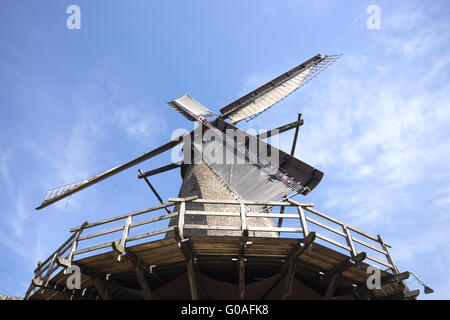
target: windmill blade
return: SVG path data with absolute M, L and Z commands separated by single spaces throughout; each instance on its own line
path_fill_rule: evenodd
M 205 107 L 196 100 L 188 95 L 189 94 L 184 94 L 184 95 L 172 101 L 166 103 L 180 113 L 189 120 L 197 122 L 198 117 L 203 116 L 205 117 L 215 115 L 213 112 Z M 193 115 L 197 117 L 197 118 L 194 118 Z
M 319 54 L 265 84 L 221 109 L 221 114 L 220 119 L 229 118 L 233 124 L 245 119 L 249 121 L 264 112 L 302 86 L 312 79 L 328 66 L 338 59 L 342 55 L 329 55 L 323 56 Z
M 140 163 L 153 157 L 174 147 L 183 141 L 184 136 L 180 136 L 175 139 L 145 154 L 126 163 L 104 172 L 83 180 L 67 185 L 55 188 L 50 190 L 45 199 L 40 206 L 36 208 L 37 211 L 68 196 L 84 189 L 95 184 L 116 174 Z

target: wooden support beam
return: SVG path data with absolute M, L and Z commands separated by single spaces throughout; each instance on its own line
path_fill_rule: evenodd
M 196 255 L 193 249 L 190 239 L 183 239 L 180 229 L 175 226 L 174 231 L 175 238 L 181 251 L 186 259 L 186 264 L 189 281 L 190 286 L 191 298 L 193 300 L 198 300 L 198 281 L 196 273 L 196 269 L 195 265 Z
M 144 273 L 139 262 L 132 265 L 134 265 L 134 269 L 138 283 L 144 295 L 144 299 L 149 300 L 153 300 L 154 298 L 152 291 L 149 286 L 147 278 Z
M 328 285 L 325 295 L 323 297 L 324 300 L 329 300 L 334 294 L 337 287 L 337 283 L 340 276 L 340 273 L 337 273 L 333 274 Z
M 382 286 L 388 284 L 399 281 L 402 281 L 408 279 L 410 275 L 410 272 L 402 272 L 402 273 L 391 275 L 393 276 L 389 276 L 383 279 L 381 279 L 381 284 Z
M 299 240 L 296 246 L 293 247 L 285 262 L 281 265 L 280 269 L 281 275 L 267 291 L 262 295 L 260 299 L 264 300 L 280 282 L 283 279 L 285 279 L 283 294 L 282 299 L 285 299 L 290 293 L 292 289 L 292 284 L 295 273 L 296 266 L 299 256 L 304 253 L 305 250 L 311 246 L 314 241 L 316 236 L 316 232 L 310 232 L 307 238 Z
M 194 259 L 192 256 L 187 262 L 187 269 L 190 287 L 191 299 L 194 300 L 198 300 L 198 292 L 197 279 L 196 272 L 194 264 Z
M 331 279 L 329 283 L 325 294 L 322 299 L 326 300 L 332 298 L 336 290 L 338 281 L 344 271 L 350 268 L 358 263 L 363 261 L 367 255 L 364 251 L 355 256 L 348 259 L 339 264 L 327 273 L 327 277 Z
M 245 259 L 243 258 L 239 258 L 238 262 L 239 264 L 239 294 L 240 300 L 244 300 L 245 296 Z
M 379 299 L 374 295 L 373 290 L 369 289 L 368 288 L 366 282 L 363 282 L 358 285 L 355 289 L 353 293 L 354 297 L 355 295 L 357 299 L 365 300 L 374 299 Z M 410 273 L 408 272 L 402 272 L 404 273 L 390 275 L 381 279 L 381 286 L 388 285 L 395 282 L 400 282 L 409 278 Z M 389 297 L 394 297 L 401 298 L 403 297 L 403 293 L 402 291 L 400 296 L 399 297 L 396 293 L 394 296 L 386 296 Z
M 120 283 L 111 279 L 105 274 L 95 269 L 90 268 L 81 264 L 77 263 L 76 265 L 80 268 L 81 273 L 85 275 L 90 277 L 98 293 L 103 300 L 111 300 L 110 291 L 113 287 L 114 288 L 136 295 L 138 297 L 142 297 L 142 293 L 138 292 L 134 289 L 125 287 Z M 59 259 L 62 266 L 65 266 L 64 261 Z
M 406 291 L 404 296 L 408 298 L 410 298 L 414 299 L 420 294 L 420 290 L 418 288 L 417 290 L 407 291 Z
M 94 277 L 96 276 L 89 275 L 91 278 L 97 291 L 103 300 L 111 300 L 111 297 L 108 291 L 108 286 L 103 279 L 98 278 L 100 277 Z
M 416 299 L 419 294 L 420 294 L 420 290 L 418 289 L 416 290 L 408 291 L 404 292 L 400 292 L 395 294 L 379 298 L 376 299 L 383 300 L 391 300 L 408 299 Z
M 300 255 L 304 253 L 306 249 L 310 247 L 314 241 L 316 237 L 315 232 L 310 232 L 307 237 L 299 241 L 296 247 L 294 247 L 288 257 L 287 264 L 288 262 L 288 268 L 285 277 L 284 287 L 283 294 L 282 298 L 283 300 L 292 293 L 292 288 L 293 282 L 295 275 L 295 271 L 297 266 L 297 262 Z
M 147 263 L 141 259 L 138 255 L 128 250 L 127 248 L 121 247 L 119 242 L 115 241 L 111 243 L 112 247 L 113 250 L 120 254 L 124 256 L 130 261 L 132 262 L 134 266 L 138 265 L 140 269 L 144 274 L 149 275 L 154 278 L 156 279 L 163 284 L 167 283 L 167 281 L 157 274 L 153 269 L 156 266 L 152 265 L 152 266 Z
M 244 220 L 242 226 L 245 227 L 242 231 L 242 235 L 240 241 L 240 245 L 238 257 L 238 270 L 239 292 L 239 296 L 242 301 L 245 297 L 245 247 L 246 249 L 249 233 L 248 229 L 246 229 L 246 225 L 245 221 Z M 241 212 L 246 209 L 242 207 L 243 205 L 241 207 Z M 244 217 L 245 215 L 245 210 L 244 212 Z
M 48 282 L 46 286 L 43 280 L 34 279 L 33 277 L 32 282 L 35 287 L 39 287 L 47 290 L 51 290 L 62 294 L 72 301 L 73 298 L 86 299 L 90 299 L 94 298 L 94 292 L 91 290 L 77 290 L 75 289 L 71 290 L 67 288 L 67 286 L 56 283 L 50 282 Z
M 242 235 L 240 241 L 239 255 L 238 262 L 238 266 L 239 296 L 242 301 L 245 297 L 245 249 L 247 244 L 249 233 L 247 226 L 246 213 L 246 209 L 245 205 L 241 201 L 240 206 L 241 228 Z

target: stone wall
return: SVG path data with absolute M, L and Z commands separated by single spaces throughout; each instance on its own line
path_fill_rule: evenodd
M 183 177 L 183 182 L 178 197 L 183 198 L 196 195 L 201 199 L 239 200 L 239 196 L 233 193 L 207 165 L 203 164 L 198 164 L 194 165 L 183 165 L 182 171 Z M 191 216 L 187 215 L 185 218 L 185 223 L 190 224 L 224 226 L 241 226 L 240 217 L 212 216 Z M 240 206 L 238 205 L 186 203 L 186 210 L 207 211 L 236 212 L 240 212 Z M 223 230 L 184 229 L 184 233 L 185 237 L 194 236 L 204 236 L 208 235 L 217 236 L 221 236 L 225 235 L 232 236 L 241 236 L 241 231 Z M 273 218 L 247 218 L 247 226 L 275 227 Z M 275 232 L 257 232 L 251 231 L 248 236 L 271 237 L 276 237 L 279 235 Z M 258 212 L 262 207 L 245 207 L 249 211 Z M 175 225 L 178 221 L 178 217 L 172 218 L 169 225 Z M 173 233 L 168 233 L 165 237 L 173 237 Z M 178 211 L 179 205 L 175 206 L 174 211 Z

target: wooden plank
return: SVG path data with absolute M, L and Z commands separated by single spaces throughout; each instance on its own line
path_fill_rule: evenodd
M 193 203 L 212 204 L 230 204 L 239 205 L 242 201 L 246 206 L 250 205 L 261 206 L 292 206 L 292 204 L 288 202 L 265 201 L 248 201 L 244 200 L 240 201 L 236 200 L 223 200 L 225 199 L 218 200 L 202 199 L 192 200 Z M 313 207 L 313 203 L 299 203 L 301 206 L 306 207 Z M 173 200 L 169 197 L 169 201 Z
M 335 223 L 341 226 L 344 225 L 343 223 L 338 220 L 337 220 L 318 211 L 308 206 L 303 206 L 304 209 L 321 217 L 325 219 Z
M 378 248 L 363 241 L 359 239 L 352 236 L 352 240 L 364 246 L 380 253 L 386 255 L 386 252 L 381 249 Z
M 303 233 L 303 230 L 300 228 L 293 228 L 285 227 L 281 228 L 275 227 L 255 227 L 251 226 L 247 228 L 250 231 L 259 231 L 278 232 L 299 233 Z
M 195 215 L 214 216 L 228 216 L 239 217 L 240 215 L 239 213 L 233 212 L 216 212 L 202 211 L 186 210 L 185 214 L 188 215 Z
M 379 264 L 380 264 L 384 266 L 392 269 L 393 267 L 392 265 L 379 259 L 369 255 L 368 254 L 367 259 L 368 259 Z
M 87 248 L 81 249 L 76 250 L 73 255 L 75 256 L 81 254 L 97 250 L 105 248 L 110 247 L 111 243 L 112 242 L 109 242 L 105 243 L 93 246 Z
M 317 238 L 318 238 L 332 244 L 348 251 L 351 252 L 351 248 L 347 246 L 329 238 L 318 233 L 316 234 Z
M 53 257 L 55 253 L 58 253 L 72 241 L 76 236 L 76 234 L 74 233 L 57 249 L 43 262 L 34 270 L 35 273 L 42 269 L 42 266 L 45 266 Z
M 127 238 L 127 242 L 129 242 L 145 238 L 160 234 L 169 232 L 174 230 L 175 227 L 173 226 L 171 227 L 169 227 L 146 233 L 139 235 L 137 235 Z
M 114 233 L 123 230 L 125 226 L 120 226 L 116 227 L 90 234 L 80 237 L 79 241 L 83 241 L 89 239 L 97 237 L 104 235 Z
M 130 228 L 132 228 L 148 224 L 155 222 L 161 221 L 172 218 L 178 216 L 178 212 L 173 212 L 175 213 L 172 213 L 157 217 L 144 220 L 133 223 L 130 226 Z
M 117 216 L 92 223 L 86 225 L 84 228 L 89 228 L 107 223 L 112 222 L 123 219 L 128 218 L 128 216 L 134 216 L 166 208 L 175 205 L 175 203 L 169 203 L 171 202 L 164 204 L 132 212 Z M 74 232 L 79 230 L 82 226 L 70 229 L 70 232 Z
M 347 225 L 347 228 L 357 233 L 374 241 L 379 242 L 379 239 L 376 237 L 370 235 L 364 232 L 353 227 Z M 392 246 L 390 244 L 386 243 L 384 243 L 387 247 L 391 248 Z
M 299 219 L 299 218 L 298 214 L 293 214 L 275 213 L 262 214 L 260 213 L 257 214 L 253 213 L 247 213 L 247 217 L 267 218 L 271 218 L 290 219 Z M 283 206 L 282 209 L 284 208 Z
M 306 217 L 306 220 L 314 224 L 323 228 L 339 235 L 343 237 L 345 237 L 345 234 L 342 232 L 336 229 L 318 221 L 312 218 L 308 217 Z
M 190 202 L 199 198 L 197 197 L 199 196 L 195 195 L 193 196 L 182 198 L 169 198 L 168 201 L 171 202 L 177 203 L 180 202 Z
M 185 224 L 184 227 L 186 229 L 192 229 L 211 230 L 227 230 L 240 231 L 241 229 L 241 227 L 235 226 L 213 226 L 207 225 L 189 224 Z

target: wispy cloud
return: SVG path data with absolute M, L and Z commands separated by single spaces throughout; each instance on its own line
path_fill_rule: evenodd
M 434 281 L 434 272 L 445 272 L 450 258 L 445 252 L 450 252 L 448 229 L 450 222 L 448 211 L 450 207 L 450 161 L 450 86 L 448 80 L 449 47 L 445 37 L 450 30 L 448 22 L 436 21 L 419 10 L 407 9 L 390 13 L 383 11 L 383 29 L 373 36 L 374 42 L 359 53 L 347 54 L 326 72 L 327 81 L 322 81 L 320 86 L 302 87 L 302 93 L 294 94 L 302 101 L 308 101 L 301 111 L 305 120 L 296 154 L 301 159 L 326 172 L 324 180 L 312 193 L 322 201 L 317 206 L 351 224 L 372 233 L 386 235 L 386 241 L 395 243 L 393 251 L 396 262 L 402 267 L 417 272 L 430 281 Z M 274 118 L 292 119 L 296 105 L 287 101 L 282 107 L 269 111 L 272 115 L 264 115 L 252 124 L 265 126 L 270 125 Z M 244 92 L 261 84 L 264 77 L 254 74 L 249 76 L 243 84 Z M 283 150 L 289 150 L 291 142 L 291 137 L 282 144 Z M 450 289 L 447 282 L 447 287 L 441 286 L 440 296 Z M 432 267 L 422 261 L 437 261 Z

